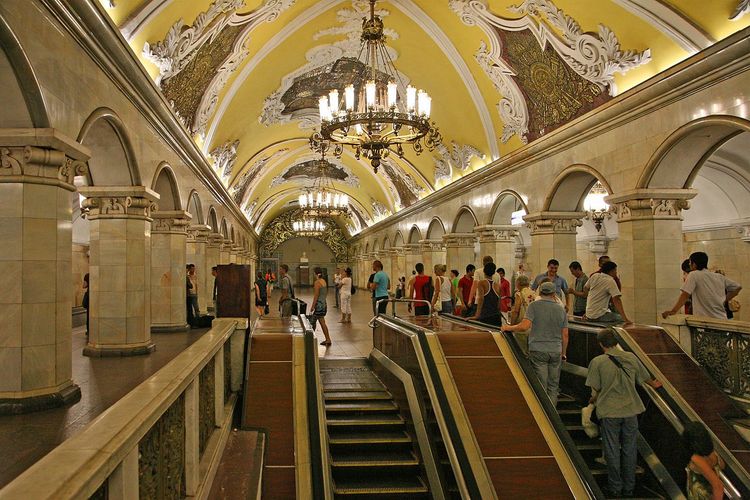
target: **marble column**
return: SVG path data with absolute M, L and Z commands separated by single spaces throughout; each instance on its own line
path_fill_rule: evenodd
M 546 271 L 548 261 L 554 258 L 560 262 L 560 274 L 565 275 L 570 263 L 577 260 L 577 250 L 576 241 L 577 227 L 582 226 L 582 219 L 587 215 L 583 212 L 540 212 L 526 215 L 524 219 L 530 229 L 531 239 L 531 245 L 528 260 L 534 275 Z
M 81 187 L 80 191 L 86 198 L 82 204 L 90 224 L 90 330 L 89 341 L 83 352 L 86 356 L 122 356 L 146 354 L 154 350 L 150 329 L 151 311 L 151 215 L 160 196 L 150 189 L 142 186 L 106 187 Z
M 228 248 L 229 256 L 229 262 L 227 263 L 231 263 L 238 264 L 239 252 L 239 246 L 238 246 L 234 244 L 230 243 Z
M 214 312 L 213 294 L 214 280 L 212 273 L 212 267 L 220 265 L 220 255 L 223 237 L 217 233 L 209 233 L 208 240 L 206 247 L 206 257 L 205 261 L 206 269 L 205 274 L 207 282 L 206 283 L 206 295 L 207 309 L 212 312 Z
M 152 213 L 151 234 L 151 332 L 174 332 L 187 330 L 186 313 L 186 287 L 185 289 L 186 266 L 187 228 L 192 215 L 184 211 L 157 211 Z
M 196 267 L 196 276 L 198 283 L 198 301 L 201 314 L 207 314 L 212 292 L 212 287 L 213 279 L 210 273 L 210 267 L 207 271 L 206 261 L 208 238 L 210 227 L 206 225 L 190 225 L 187 230 L 186 263 L 193 263 Z M 207 287 L 210 281 L 211 288 Z
M 481 266 L 482 258 L 487 255 L 492 256 L 496 266 L 506 269 L 506 275 L 510 277 L 513 271 L 516 267 L 516 244 L 519 233 L 517 227 L 509 225 L 483 225 L 474 227 L 479 237 L 480 253 L 475 264 L 477 267 Z
M 396 285 L 400 277 L 406 276 L 406 255 L 404 247 L 391 248 L 389 252 L 391 264 L 391 272 L 392 290 L 395 294 Z
M 425 267 L 425 274 L 430 275 L 434 274 L 433 266 L 436 264 L 445 264 L 446 260 L 446 251 L 442 240 L 420 240 L 420 244 L 422 253 L 422 261 Z
M 218 265 L 225 265 L 231 263 L 231 258 L 230 254 L 232 246 L 231 241 L 222 238 L 219 251 L 219 260 Z
M 610 256 L 618 265 L 618 271 L 622 284 L 624 307 L 631 320 L 640 323 L 655 324 L 659 321 L 661 312 L 671 308 L 679 295 L 682 282 L 680 264 L 684 260 L 682 240 L 682 211 L 690 206 L 688 200 L 696 196 L 697 191 L 690 189 L 639 189 L 609 197 L 607 201 L 618 218 L 618 238 Z
M 476 264 L 476 258 L 474 252 L 474 244 L 477 236 L 473 233 L 450 233 L 443 236 L 443 240 L 446 250 L 446 262 L 447 267 L 446 276 L 449 276 L 450 270 L 455 269 L 459 271 L 459 275 L 462 275 L 467 264 Z
M 383 263 L 383 269 L 390 278 L 393 284 L 393 278 L 391 266 L 390 249 L 380 250 L 378 259 Z
M 75 190 L 73 176 L 86 174 L 87 148 L 51 129 L 0 129 L 0 240 L 3 248 L 0 254 L 0 272 L 5 280 L 0 292 L 0 414 L 23 413 L 72 403 L 80 399 L 80 389 L 72 380 L 71 312 L 72 306 L 71 274 L 72 270 L 72 202 Z
M 421 245 L 413 243 L 404 245 L 405 253 L 405 274 L 408 282 L 414 270 L 415 266 L 418 262 L 422 262 L 422 258 Z

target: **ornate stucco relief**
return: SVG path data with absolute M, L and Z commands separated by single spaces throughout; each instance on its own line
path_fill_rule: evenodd
M 209 154 L 213 161 L 213 167 L 224 183 L 226 185 L 230 177 L 237 158 L 237 151 L 239 144 L 239 139 L 231 142 L 227 142 L 213 149 Z
M 750 13 L 750 0 L 740 0 L 737 5 L 733 13 L 730 17 L 731 20 L 736 20 L 740 18 L 746 14 Z
M 263 156 L 255 160 L 249 168 L 243 172 L 239 178 L 229 189 L 230 194 L 232 195 L 236 203 L 241 206 L 245 197 L 251 190 L 251 188 L 261 169 L 271 161 L 287 152 L 290 148 L 282 148 L 269 155 Z
M 469 167 L 472 156 L 482 159 L 486 156 L 477 148 L 471 145 L 461 144 L 451 140 L 451 150 L 443 142 L 436 150 L 436 154 L 434 158 L 435 170 L 435 182 L 444 179 L 450 180 L 454 170 L 462 171 Z
M 522 91 L 513 79 L 514 69 L 502 58 L 503 46 L 496 30 L 513 31 L 529 30 L 543 49 L 548 45 L 579 75 L 614 96 L 617 92 L 614 80 L 614 73 L 623 73 L 650 61 L 650 49 L 641 52 L 630 50 L 622 51 L 616 35 L 607 27 L 600 24 L 598 34 L 584 32 L 575 20 L 556 7 L 551 0 L 526 0 L 519 5 L 508 7 L 511 11 L 522 16 L 518 19 L 507 19 L 489 12 L 486 0 L 450 0 L 450 6 L 466 25 L 481 27 L 490 40 L 490 47 L 481 44 L 475 58 L 503 97 L 498 104 L 498 111 L 505 124 L 501 141 L 506 142 L 514 135 L 518 135 L 523 142 L 527 141 L 529 113 Z
M 296 0 L 268 0 L 256 10 L 246 14 L 240 14 L 236 11 L 244 6 L 244 0 L 217 0 L 204 12 L 198 15 L 191 26 L 186 26 L 181 18 L 169 30 L 164 40 L 152 44 L 146 43 L 143 49 L 143 56 L 158 66 L 160 72 L 155 81 L 164 89 L 170 80 L 178 75 L 199 57 L 206 47 L 213 53 L 205 56 L 203 64 L 195 65 L 195 71 L 206 73 L 206 65 L 212 65 L 208 74 L 211 78 L 205 88 L 186 88 L 183 92 L 192 92 L 191 104 L 200 96 L 199 102 L 195 105 L 176 107 L 190 131 L 203 135 L 208 121 L 214 110 L 218 101 L 218 94 L 237 67 L 247 55 L 247 45 L 250 33 L 261 23 L 274 21 L 282 12 L 293 4 Z M 242 27 L 235 35 L 222 37 L 222 32 L 228 27 Z M 171 101 L 179 101 L 182 89 L 171 89 Z M 216 40 L 221 40 L 220 47 L 215 44 Z
M 259 250 L 262 257 L 271 257 L 280 244 L 290 239 L 298 237 L 292 226 L 293 221 L 301 219 L 302 215 L 301 210 L 290 210 L 278 216 L 263 230 L 260 236 Z M 327 218 L 323 220 L 326 224 L 326 228 L 322 235 L 315 237 L 325 243 L 335 255 L 337 261 L 343 263 L 348 261 L 350 257 L 349 252 L 349 247 L 347 239 L 340 227 L 333 219 Z
M 320 166 L 318 165 L 319 159 L 309 159 L 307 160 L 298 162 L 288 167 L 281 173 L 272 179 L 270 186 L 275 187 L 286 182 L 302 181 L 308 184 L 314 179 L 320 176 Z M 359 187 L 361 184 L 359 177 L 354 174 L 351 169 L 336 158 L 332 158 L 325 161 L 329 164 L 325 168 L 325 175 L 335 182 L 340 182 L 351 187 Z

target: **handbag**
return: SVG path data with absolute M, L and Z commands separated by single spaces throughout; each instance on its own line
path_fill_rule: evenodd
M 599 431 L 598 427 L 600 423 L 600 420 L 596 414 L 596 409 L 595 404 L 591 403 L 582 410 L 581 414 L 582 418 L 582 425 L 586 434 L 590 438 L 595 438 L 599 435 Z

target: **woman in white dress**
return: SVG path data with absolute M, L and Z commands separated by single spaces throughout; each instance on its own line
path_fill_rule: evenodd
M 340 323 L 351 323 L 351 304 L 352 292 L 351 294 L 352 286 L 352 272 L 351 268 L 346 268 L 344 277 L 341 279 L 340 292 L 340 300 L 341 316 Z

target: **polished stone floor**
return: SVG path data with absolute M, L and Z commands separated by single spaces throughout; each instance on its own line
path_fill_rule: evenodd
M 91 421 L 144 380 L 161 368 L 204 333 L 205 329 L 183 333 L 153 334 L 152 338 L 157 347 L 151 355 L 121 358 L 89 358 L 80 354 L 85 344 L 85 332 L 83 328 L 73 329 L 73 381 L 81 387 L 81 401 L 69 407 L 16 416 L 0 416 L 0 488 L 8 483 L 63 441 L 80 431 Z M 352 299 L 352 324 L 339 324 L 340 312 L 335 307 L 333 290 L 328 293 L 328 314 L 326 318 L 333 343 L 330 347 L 319 346 L 319 353 L 322 358 L 367 357 L 372 349 L 372 332 L 366 325 L 373 316 L 370 293 L 359 289 Z M 312 288 L 298 290 L 298 297 L 311 303 Z M 271 304 L 278 304 L 278 291 L 271 297 Z M 319 325 L 316 334 L 321 342 L 324 338 Z M 271 306 L 271 316 L 279 315 L 277 309 Z

